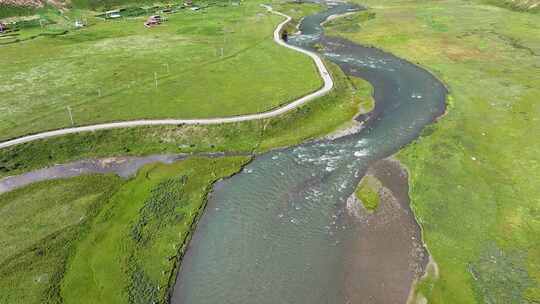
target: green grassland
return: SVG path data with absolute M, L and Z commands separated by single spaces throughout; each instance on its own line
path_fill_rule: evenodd
M 262 152 L 273 148 L 291 145 L 323 136 L 349 124 L 360 108 L 364 112 L 372 107 L 373 101 L 371 96 L 372 88 L 367 82 L 360 79 L 346 77 L 337 66 L 328 64 L 335 82 L 335 89 L 327 95 L 279 117 L 258 121 L 210 126 L 172 126 L 129 128 L 68 135 L 0 149 L 0 177 L 17 174 L 30 170 L 49 166 L 55 163 L 62 163 L 83 158 L 129 155 L 145 155 L 158 153 L 235 152 Z
M 31 15 L 35 13 L 36 13 L 36 8 L 32 7 L 24 6 L 19 6 L 4 4 L 0 4 L 0 18 L 3 18 L 17 16 L 22 16 Z
M 358 200 L 361 202 L 365 209 L 371 212 L 375 211 L 378 207 L 380 202 L 380 198 L 379 193 L 381 186 L 382 186 L 379 180 L 375 177 L 371 175 L 367 175 L 362 178 L 355 191 L 355 194 Z
M 146 167 L 139 172 L 136 178 L 130 181 L 117 192 L 107 207 L 96 219 L 89 235 L 80 243 L 67 268 L 61 289 L 61 295 L 66 303 L 127 303 L 162 303 L 169 288 L 169 280 L 174 269 L 179 248 L 190 231 L 192 223 L 203 205 L 211 185 L 216 180 L 237 172 L 248 159 L 243 157 L 213 159 L 201 158 L 193 158 L 171 165 L 156 164 Z
M 143 26 L 145 16 L 105 21 L 87 15 L 89 26 L 79 30 L 70 30 L 67 34 L 41 37 L 28 41 L 1 46 L 2 81 L 0 90 L 0 140 L 40 131 L 71 126 L 67 106 L 71 108 L 75 125 L 141 118 L 195 118 L 229 116 L 269 110 L 319 88 L 322 83 L 310 58 L 304 55 L 276 44 L 272 39 L 275 26 L 284 19 L 259 7 L 260 1 L 247 1 L 238 6 L 210 6 L 199 11 L 184 9 L 175 14 L 165 15 L 169 19 L 162 25 L 149 29 Z M 84 11 L 72 11 L 73 15 L 84 15 Z M 21 31 L 40 31 L 39 27 Z
M 374 18 L 345 17 L 358 29 L 352 32 L 335 29 L 331 32 L 362 43 L 377 46 L 424 66 L 448 84 L 451 93 L 448 112 L 438 123 L 426 129 L 422 137 L 399 154 L 400 160 L 409 168 L 413 208 L 424 232 L 424 239 L 439 268 L 438 278 L 431 277 L 419 285 L 418 292 L 431 303 L 540 303 L 540 293 L 540 165 L 540 106 L 538 102 L 540 77 L 540 16 L 468 1 L 412 1 L 390 0 L 382 2 L 367 0 L 358 3 L 367 3 Z
M 0 303 L 56 303 L 59 295 L 59 285 L 68 256 L 74 249 L 74 244 L 88 231 L 88 224 L 115 191 L 121 186 L 122 182 L 118 177 L 108 175 L 104 176 L 83 176 L 70 179 L 49 181 L 35 184 L 7 193 L 0 195 L 0 215 L 2 219 L 0 223 L 0 266 Z
M 189 238 L 193 223 L 199 214 L 213 183 L 217 180 L 237 172 L 249 159 L 245 157 L 227 157 L 223 158 L 192 158 L 169 165 L 153 164 L 144 167 L 135 178 L 125 181 L 112 175 L 102 176 L 94 175 L 37 183 L 0 196 L 0 214 L 4 220 L 0 224 L 0 244 L 3 248 L 0 254 L 0 303 L 125 303 L 163 303 L 179 259 Z

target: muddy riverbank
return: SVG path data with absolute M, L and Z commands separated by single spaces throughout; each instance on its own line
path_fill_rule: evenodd
M 345 275 L 346 292 L 349 303 L 365 303 L 369 304 L 382 303 L 406 303 L 410 293 L 413 283 L 422 276 L 428 261 L 428 254 L 421 239 L 421 230 L 415 219 L 409 204 L 408 187 L 408 174 L 396 159 L 383 159 L 373 164 L 365 174 L 374 176 L 383 184 L 379 192 L 380 200 L 380 205 L 373 213 L 366 211 L 353 193 L 348 204 L 350 221 L 358 222 L 358 231 L 355 241 L 348 243 L 346 256 L 343 262 L 347 265 Z

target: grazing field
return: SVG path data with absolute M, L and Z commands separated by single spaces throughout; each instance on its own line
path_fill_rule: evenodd
M 286 103 L 319 88 L 322 83 L 310 58 L 297 52 L 277 45 L 272 39 L 275 27 L 284 18 L 269 13 L 259 6 L 260 1 L 246 1 L 238 5 L 212 6 L 196 11 L 185 9 L 166 16 L 168 20 L 161 25 L 149 29 L 144 27 L 145 16 L 110 20 L 104 20 L 93 17 L 84 11 L 72 11 L 73 16 L 86 17 L 90 26 L 61 35 L 41 37 L 27 41 L 0 46 L 1 53 L 2 81 L 0 85 L 0 140 L 45 130 L 71 126 L 69 107 L 76 125 L 142 118 L 198 118 L 228 116 L 265 111 Z M 39 31 L 40 27 L 20 31 Z
M 164 302 L 175 267 L 180 248 L 189 234 L 192 224 L 204 203 L 214 181 L 237 172 L 249 159 L 245 157 L 214 158 L 193 158 L 170 165 L 156 164 L 143 168 L 134 179 L 125 184 L 115 195 L 97 218 L 88 236 L 80 243 L 67 268 L 61 287 L 61 295 L 66 303 L 160 303 Z
M 450 91 L 448 114 L 436 124 L 428 128 L 420 139 L 400 153 L 399 157 L 410 170 L 411 196 L 415 213 L 424 230 L 424 239 L 439 268 L 438 276 L 433 275 L 419 284 L 417 292 L 419 297 L 426 297 L 430 303 L 540 303 L 540 297 L 540 171 L 540 102 L 540 15 L 515 11 L 468 1 L 410 1 L 390 0 L 382 2 L 367 0 L 358 2 L 369 6 L 372 17 L 366 18 L 366 13 L 341 19 L 329 24 L 333 34 L 340 35 L 358 42 L 377 46 L 424 66 L 448 84 Z M 350 22 L 348 31 L 340 31 L 344 22 Z
M 192 158 L 169 165 L 153 164 L 144 167 L 136 177 L 126 182 L 115 176 L 98 176 L 94 175 L 37 183 L 0 196 L 0 214 L 4 220 L 0 225 L 0 244 L 3 248 L 0 254 L 0 303 L 119 303 L 159 303 L 163 302 L 176 266 L 179 252 L 183 252 L 183 246 L 190 235 L 192 224 L 198 215 L 213 182 L 238 171 L 249 159 L 245 157 L 223 158 Z
M 75 248 L 75 244 L 88 230 L 88 224 L 115 191 L 121 186 L 122 182 L 118 177 L 108 175 L 104 176 L 83 176 L 70 179 L 43 182 L 0 195 L 0 249 L 0 303 L 56 303 L 59 295 L 59 284 L 64 272 L 66 261 Z
M 130 128 L 69 135 L 23 144 L 0 150 L 0 177 L 17 174 L 34 169 L 84 158 L 129 155 L 145 155 L 158 153 L 205 152 L 262 152 L 273 148 L 296 144 L 311 139 L 318 138 L 350 124 L 352 119 L 357 113 L 369 111 L 373 107 L 372 88 L 367 82 L 360 79 L 346 77 L 336 66 L 328 64 L 335 82 L 335 89 L 329 94 L 281 116 L 265 120 L 222 125 L 202 126 L 175 126 Z

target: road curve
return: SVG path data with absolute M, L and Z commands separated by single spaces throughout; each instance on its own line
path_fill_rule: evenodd
M 6 141 L 0 143 L 0 149 L 37 140 L 70 134 L 111 129 L 142 126 L 165 125 L 178 125 L 182 124 L 193 125 L 206 125 L 230 123 L 264 119 L 274 117 L 283 114 L 308 102 L 324 95 L 331 91 L 334 85 L 332 78 L 320 57 L 316 54 L 291 45 L 286 44 L 281 38 L 281 29 L 292 19 L 290 16 L 274 10 L 269 5 L 260 5 L 270 12 L 287 18 L 275 28 L 273 39 L 276 43 L 283 46 L 305 54 L 312 58 L 324 83 L 323 87 L 316 91 L 285 105 L 270 111 L 259 113 L 227 117 L 221 117 L 202 119 L 170 119 L 148 120 L 139 120 L 116 122 L 61 129 L 34 134 Z

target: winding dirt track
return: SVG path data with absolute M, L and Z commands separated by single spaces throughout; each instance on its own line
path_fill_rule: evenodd
M 283 46 L 305 54 L 311 57 L 316 65 L 319 73 L 324 82 L 323 87 L 316 91 L 283 106 L 267 112 L 228 117 L 224 117 L 201 119 L 172 119 L 150 120 L 139 120 L 115 122 L 54 130 L 21 137 L 0 143 L 0 149 L 37 140 L 75 133 L 130 127 L 160 125 L 177 125 L 181 124 L 194 125 L 205 125 L 229 123 L 264 119 L 278 116 L 326 94 L 331 91 L 334 85 L 333 81 L 323 62 L 319 56 L 314 53 L 286 44 L 280 37 L 281 30 L 292 18 L 289 16 L 273 10 L 271 6 L 261 5 L 270 12 L 287 18 L 275 28 L 273 39 L 276 43 Z

